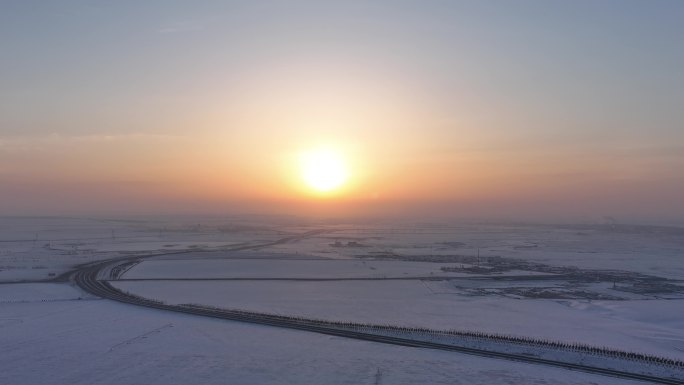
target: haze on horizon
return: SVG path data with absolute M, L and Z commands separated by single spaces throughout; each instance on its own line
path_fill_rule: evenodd
M 247 1 L 53 2 L 21 1 L 0 3 L 0 215 L 111 213 L 208 213 L 239 212 L 349 215 L 371 214 L 440 215 L 475 217 L 570 219 L 610 216 L 635 220 L 684 223 L 684 70 L 684 3 L 677 1 L 537 1 L 343 1 Z M 349 174 L 341 188 L 327 195 L 313 192 L 304 185 L 297 164 L 302 152 L 329 147 L 344 155 Z

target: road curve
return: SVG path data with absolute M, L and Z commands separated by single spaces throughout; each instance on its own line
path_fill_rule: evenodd
M 421 341 L 398 337 L 380 335 L 337 328 L 315 320 L 297 319 L 273 315 L 234 310 L 216 309 L 178 305 L 169 305 L 153 300 L 124 293 L 113 287 L 108 281 L 99 279 L 101 271 L 136 261 L 146 257 L 127 257 L 88 265 L 72 273 L 71 279 L 85 291 L 96 296 L 124 303 L 156 309 L 249 323 L 307 331 L 336 336 L 396 345 L 458 352 L 485 357 L 504 359 L 533 364 L 538 364 L 621 378 L 661 384 L 684 385 L 684 379 L 664 378 L 565 362 L 510 353 L 496 352 L 472 348 L 455 346 L 431 342 Z M 266 244 L 236 248 L 240 250 L 259 248 L 300 239 L 315 234 L 310 232 L 305 235 L 290 237 Z

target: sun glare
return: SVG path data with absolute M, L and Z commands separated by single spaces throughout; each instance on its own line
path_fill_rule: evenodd
M 337 152 L 327 149 L 318 149 L 303 153 L 301 156 L 301 175 L 308 186 L 312 189 L 318 192 L 329 192 L 342 186 L 348 178 L 348 172 L 346 164 L 343 157 Z

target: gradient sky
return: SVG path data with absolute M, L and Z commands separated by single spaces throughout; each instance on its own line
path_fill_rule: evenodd
M 0 1 L 0 214 L 239 212 L 444 215 L 478 217 L 568 219 L 612 217 L 648 221 L 684 221 L 684 2 L 680 1 L 470 1 L 111 1 Z M 334 197 L 318 198 L 303 189 L 295 164 L 301 151 L 322 146 L 334 148 L 348 157 L 351 175 L 348 185 Z

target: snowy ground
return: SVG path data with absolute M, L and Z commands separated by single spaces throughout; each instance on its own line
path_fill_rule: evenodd
M 74 300 L 83 293 L 71 289 L 71 300 L 66 300 L 69 286 L 50 298 L 64 301 L 3 303 L 0 314 L 0 384 L 81 384 L 85 385 L 158 384 L 395 384 L 429 383 L 434 384 L 628 384 L 633 382 L 564 370 L 444 352 L 393 346 L 308 333 L 170 313 L 124 305 L 105 300 Z M 36 301 L 35 293 L 43 284 L 21 285 L 30 294 L 24 299 Z M 19 300 L 22 296 L 15 291 L 13 298 Z
M 187 250 L 219 250 L 238 245 L 278 239 L 284 235 L 271 224 L 255 223 L 249 226 L 237 226 L 241 218 L 234 218 L 218 220 L 214 218 L 109 219 L 50 217 L 44 218 L 0 217 L 0 282 L 48 280 L 73 268 L 76 264 L 128 255 L 142 255 Z
M 160 260 L 144 261 L 125 274 L 125 279 L 147 278 L 289 278 L 380 278 L 419 277 L 429 277 L 466 276 L 466 274 L 440 271 L 442 266 L 461 266 L 457 264 L 438 264 L 426 262 L 346 260 L 295 260 L 283 258 L 266 260 L 262 258 L 234 260 L 204 259 L 193 258 L 185 260 Z
M 133 281 L 129 282 L 112 282 L 116 287 L 145 297 L 159 299 L 173 304 L 190 303 L 326 319 L 435 328 L 440 329 L 477 330 L 576 342 L 643 352 L 670 357 L 684 358 L 684 318 L 682 314 L 683 301 L 601 301 L 508 299 L 497 296 L 473 297 L 435 291 L 445 282 L 401 281 L 218 281 Z
M 318 335 L 168 313 L 91 298 L 68 283 L 54 283 L 52 279 L 82 263 L 124 256 L 159 255 L 134 267 L 112 284 L 125 290 L 174 303 L 187 302 L 332 319 L 486 331 L 584 342 L 684 359 L 684 229 L 647 226 L 584 225 L 566 226 L 431 223 L 325 223 L 286 218 L 247 217 L 213 218 L 0 218 L 0 384 L 255 383 L 411 384 L 416 383 L 607 384 L 628 382 L 568 371 L 440 352 L 395 347 Z M 316 229 L 332 230 L 324 234 L 259 250 L 225 251 L 231 247 L 264 243 Z M 201 278 L 242 279 L 205 281 Z M 286 279 L 324 279 L 320 281 L 299 281 Z

